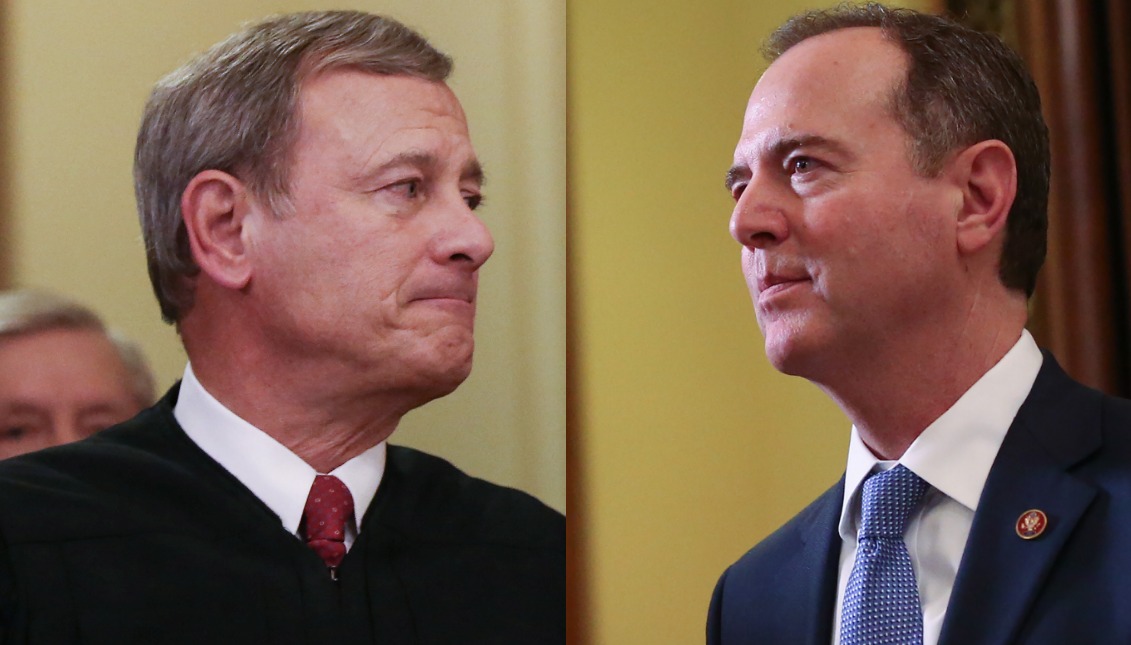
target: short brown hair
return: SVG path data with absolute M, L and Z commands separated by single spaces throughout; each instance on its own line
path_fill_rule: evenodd
M 136 197 L 146 249 L 150 278 L 166 322 L 177 322 L 192 305 L 193 296 L 190 279 L 200 271 L 191 254 L 180 208 L 181 197 L 190 180 L 205 169 L 221 170 L 238 177 L 278 215 L 287 212 L 289 156 L 298 131 L 297 102 L 303 80 L 324 70 L 352 68 L 375 74 L 412 76 L 442 83 L 451 72 L 451 60 L 415 32 L 393 19 L 355 11 L 326 11 L 280 15 L 255 23 L 217 44 L 157 83 L 146 105 L 137 140 L 134 171 Z
M 1047 127 L 1042 116 L 1038 89 L 1020 57 L 997 36 L 973 30 L 947 18 L 871 3 L 863 5 L 843 4 L 831 9 L 810 11 L 790 18 L 769 37 L 762 51 L 771 62 L 801 41 L 832 31 L 856 27 L 877 27 L 909 56 L 910 62 L 906 80 L 892 92 L 892 112 L 911 138 L 911 158 L 918 171 L 925 176 L 936 176 L 949 154 L 980 141 L 995 139 L 1003 141 L 1013 152 L 1017 162 L 1018 184 L 1016 197 L 1008 216 L 999 273 L 1002 284 L 1031 296 L 1046 253 L 1050 157 Z

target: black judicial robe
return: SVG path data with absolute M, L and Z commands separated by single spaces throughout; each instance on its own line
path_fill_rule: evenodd
M 217 644 L 539 644 L 565 643 L 564 517 L 528 495 L 467 476 L 446 461 L 408 448 L 389 446 L 385 475 L 335 582 L 317 555 L 282 527 L 276 515 L 186 436 L 173 417 L 176 388 L 159 403 L 131 420 L 85 441 L 0 462 L 0 643 Z

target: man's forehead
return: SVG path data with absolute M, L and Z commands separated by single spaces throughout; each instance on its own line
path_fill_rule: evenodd
M 767 68 L 752 92 L 748 108 L 770 95 L 786 91 L 796 94 L 824 94 L 836 99 L 847 93 L 888 93 L 905 77 L 909 60 L 906 54 L 898 45 L 887 38 L 879 28 L 867 27 L 855 27 L 828 32 L 804 40 L 785 52 Z M 825 107 L 834 108 L 837 103 L 828 103 Z
M 786 63 L 794 63 L 796 59 L 809 59 L 824 67 L 839 61 L 856 61 L 867 64 L 879 61 L 886 63 L 906 55 L 903 49 L 880 28 L 863 26 L 836 29 L 806 38 L 789 48 L 775 59 L 767 69 L 767 72 Z
M 770 66 L 755 86 L 748 101 L 736 157 L 754 152 L 775 150 L 802 142 L 808 144 L 837 142 L 838 138 L 854 134 L 853 128 L 845 129 L 861 120 L 888 114 L 893 91 L 906 75 L 907 62 L 905 54 L 877 28 L 851 28 L 826 33 L 803 41 L 787 51 Z
M 408 75 L 395 75 L 379 74 L 348 67 L 325 70 L 304 79 L 300 86 L 297 109 L 301 120 L 319 116 L 333 120 L 367 121 L 376 125 L 408 118 L 448 117 L 453 119 L 466 127 L 466 118 L 459 100 L 445 82 Z
M 305 83 L 300 95 L 298 150 L 320 150 L 324 154 L 348 160 L 358 173 L 367 173 L 378 167 L 411 166 L 426 168 L 453 167 L 469 177 L 480 173 L 463 111 L 454 94 L 444 83 L 410 76 L 389 76 L 345 68 L 322 72 Z

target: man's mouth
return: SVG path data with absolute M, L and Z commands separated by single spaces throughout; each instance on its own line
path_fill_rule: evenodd
M 806 274 L 800 272 L 787 274 L 766 274 L 758 279 L 758 301 L 761 303 L 784 293 L 794 288 L 811 282 L 811 278 Z
M 446 285 L 438 285 L 422 289 L 413 295 L 410 302 L 461 308 L 474 306 L 476 298 L 476 289 L 474 285 L 450 284 Z

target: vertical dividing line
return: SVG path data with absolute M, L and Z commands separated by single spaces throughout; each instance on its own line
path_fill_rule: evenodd
M 9 9 L 5 0 L 0 0 L 0 290 L 11 287 L 11 274 L 13 270 L 12 256 L 14 252 L 13 243 L 12 208 L 11 179 L 9 171 L 11 152 L 9 93 L 13 76 L 11 68 L 12 62 L 11 41 L 9 37 Z
M 580 320 L 576 278 L 577 254 L 574 247 L 575 231 L 573 215 L 573 182 L 576 140 L 572 134 L 571 121 L 575 113 L 569 89 L 573 85 L 572 70 L 574 66 L 570 64 L 571 34 L 567 27 L 566 44 L 567 69 L 566 74 L 567 97 L 566 102 L 566 389 L 567 557 L 567 605 L 566 609 L 567 641 L 570 645 L 588 645 L 590 638 L 588 616 L 587 534 L 583 450 L 583 432 L 580 381 Z M 570 4 L 567 3 L 567 26 L 570 22 Z

